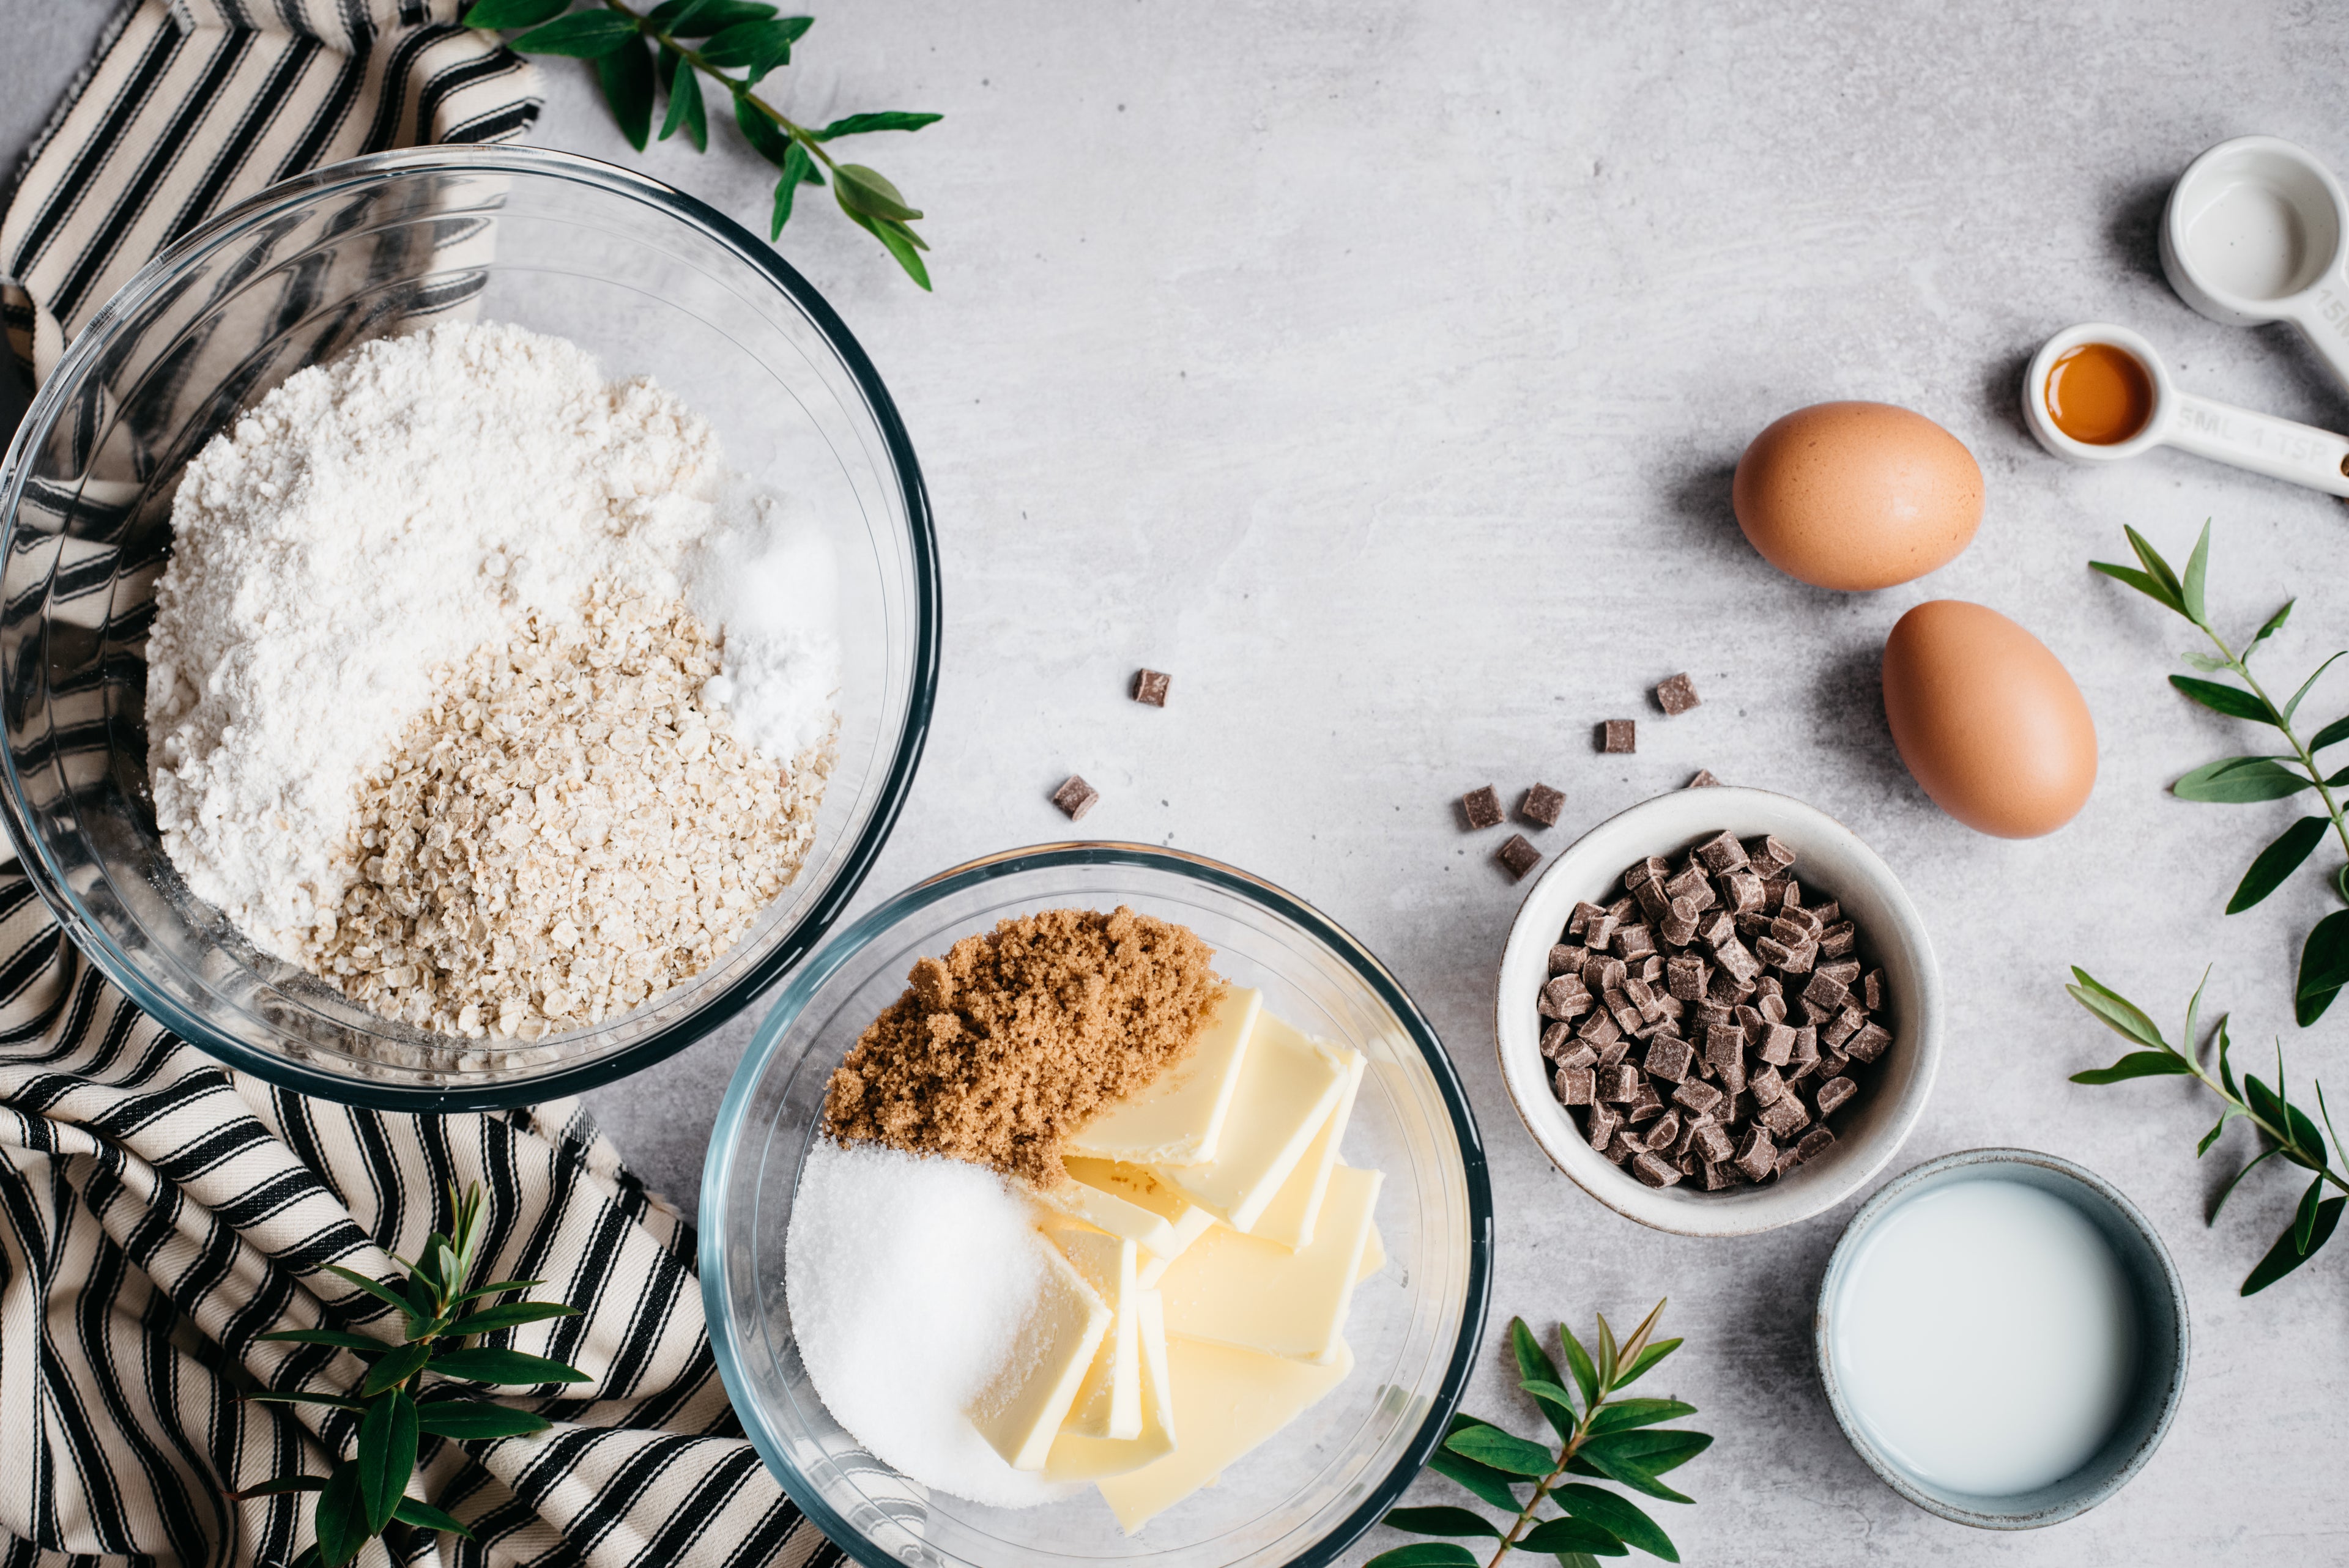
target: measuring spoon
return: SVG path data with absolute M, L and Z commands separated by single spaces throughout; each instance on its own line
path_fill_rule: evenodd
M 2128 328 L 2108 324 L 2083 324 L 2055 335 L 2034 356 L 2023 380 L 2022 401 L 2025 423 L 2043 448 L 2057 457 L 2091 464 L 2124 460 L 2162 445 L 2342 497 L 2349 497 L 2349 438 L 2309 426 L 2213 401 L 2178 389 L 2158 354 L 2146 338 Z M 2066 408 L 2066 379 L 2107 372 L 2091 387 L 2075 387 L 2074 392 L 2106 391 L 2106 408 Z M 2065 431 L 2064 424 L 2096 433 L 2093 441 Z M 2100 359 L 2097 346 L 2118 351 L 2123 360 Z M 2127 378 L 2132 366 L 2143 379 L 2131 385 Z
M 2224 324 L 2248 326 L 2284 319 L 2297 325 L 2337 375 L 2349 383 L 2349 200 L 2332 170 L 2304 149 L 2277 138 L 2253 135 L 2220 142 L 2199 155 L 2180 176 L 2168 198 L 2158 237 L 2163 269 L 2177 293 L 2197 312 Z

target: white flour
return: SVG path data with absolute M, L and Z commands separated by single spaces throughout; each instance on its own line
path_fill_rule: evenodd
M 161 582 L 149 648 L 148 726 L 154 799 L 165 848 L 196 894 L 221 908 L 255 942 L 289 956 L 348 885 L 344 846 L 361 771 L 389 754 L 405 721 L 428 704 L 433 670 L 503 634 L 525 609 L 569 618 L 596 582 L 665 599 L 688 593 L 698 548 L 764 566 L 771 555 L 828 569 L 789 529 L 769 537 L 765 512 L 742 503 L 709 425 L 647 379 L 606 384 L 592 356 L 569 342 L 494 324 L 451 325 L 370 345 L 291 377 L 191 461 L 174 501 L 174 556 Z M 691 593 L 697 613 L 722 632 L 730 608 L 746 621 L 708 696 L 740 704 L 740 733 L 787 760 L 830 723 L 837 668 L 828 582 L 799 584 L 799 599 L 827 606 L 820 624 L 750 624 L 740 605 Z

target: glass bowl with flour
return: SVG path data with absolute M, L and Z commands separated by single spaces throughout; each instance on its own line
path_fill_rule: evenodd
M 855 890 L 909 787 L 935 685 L 938 584 L 921 478 L 884 388 L 836 317 L 765 245 L 692 201 L 620 170 L 533 149 L 422 149 L 344 163 L 267 192 L 185 240 L 128 285 L 48 374 L 0 482 L 8 576 L 6 805 L 26 872 L 98 965 L 164 1024 L 235 1064 L 313 1094 L 410 1109 L 524 1103 L 632 1071 L 707 1032 L 808 950 Z

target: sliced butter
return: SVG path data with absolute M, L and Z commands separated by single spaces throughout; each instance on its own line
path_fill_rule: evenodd
M 1164 1259 L 1177 1256 L 1213 1218 L 1144 1168 L 1095 1158 L 1076 1157 L 1064 1161 L 1071 1182 L 1044 1196 L 1047 1202 L 1106 1232 L 1131 1239 L 1145 1251 Z
M 1174 1227 L 1174 1243 L 1172 1251 L 1166 1253 L 1144 1253 L 1138 1274 L 1138 1282 L 1143 1289 L 1154 1288 L 1160 1284 L 1167 1268 L 1202 1235 L 1217 1224 L 1216 1218 L 1206 1210 L 1194 1205 L 1189 1207 L 1185 1220 Z
M 1100 1480 L 1099 1488 L 1127 1535 L 1135 1534 L 1151 1519 L 1191 1494 L 1294 1420 L 1351 1372 L 1352 1356 L 1341 1341 L 1330 1364 L 1317 1365 L 1170 1336 L 1167 1346 L 1174 1415 L 1179 1439 L 1172 1452 L 1133 1472 Z
M 1380 1230 L 1374 1222 L 1370 1228 L 1365 1243 L 1361 1261 L 1355 1275 L 1357 1284 L 1384 1270 L 1388 1258 Z
M 1362 1077 L 1364 1059 L 1359 1053 L 1349 1053 L 1351 1060 L 1340 1099 L 1299 1162 L 1247 1233 L 1293 1248 L 1303 1247 L 1312 1241 L 1317 1219 Z
M 1203 1340 L 1270 1355 L 1319 1362 L 1335 1356 L 1368 1238 L 1382 1176 L 1379 1171 L 1340 1167 L 1332 1170 L 1315 1241 L 1297 1250 L 1220 1225 L 1195 1243 L 1166 1273 L 1161 1285 L 1169 1332 L 1181 1338 Z
M 1039 1235 L 1035 1242 L 1045 1266 L 1045 1280 L 1037 1303 L 1004 1368 L 982 1390 L 967 1412 L 978 1430 L 1007 1462 L 1018 1470 L 1040 1470 L 1102 1343 L 1112 1327 L 1114 1315 L 1064 1256 Z
M 1136 1094 L 1115 1103 L 1064 1141 L 1067 1150 L 1074 1155 L 1140 1164 L 1190 1164 L 1215 1159 L 1260 1010 L 1261 995 L 1256 989 L 1226 988 L 1200 1026 L 1190 1054 Z
M 1133 1241 L 1085 1226 L 1060 1215 L 1047 1218 L 1044 1232 L 1112 1313 L 1112 1327 L 1100 1342 L 1061 1430 L 1091 1437 L 1132 1440 L 1140 1435 L 1143 1424 L 1136 1315 L 1138 1249 Z
M 1048 1480 L 1073 1482 L 1095 1480 L 1132 1472 L 1173 1451 L 1175 1446 L 1175 1431 L 1163 1307 L 1155 1291 L 1137 1292 L 1136 1318 L 1139 1332 L 1143 1421 L 1139 1436 L 1130 1441 L 1080 1436 L 1064 1429 L 1050 1449 L 1044 1472 Z
M 1242 1067 L 1241 1078 L 1214 1161 L 1192 1166 L 1158 1165 L 1157 1173 L 1181 1192 L 1237 1230 L 1252 1231 L 1361 1070 L 1361 1056 L 1350 1048 L 1314 1041 L 1276 1016 L 1260 1016 Z

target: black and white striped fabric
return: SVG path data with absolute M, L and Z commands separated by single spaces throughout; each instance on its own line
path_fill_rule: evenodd
M 305 1099 L 229 1071 L 147 1019 L 68 944 L 20 872 L 0 871 L 0 1568 L 287 1564 L 311 1542 L 309 1498 L 225 1496 L 287 1473 L 320 1474 L 356 1446 L 348 1414 L 241 1400 L 256 1386 L 345 1390 L 364 1369 L 347 1351 L 261 1342 L 269 1330 L 324 1326 L 393 1337 L 390 1309 L 325 1271 L 333 1263 L 383 1279 L 433 1230 L 448 1228 L 447 1186 L 482 1183 L 492 1216 L 486 1263 L 501 1277 L 544 1277 L 538 1297 L 577 1304 L 585 1315 L 515 1332 L 512 1344 L 577 1365 L 594 1380 L 530 1403 L 558 1424 L 533 1437 L 465 1446 L 429 1439 L 413 1491 L 467 1522 L 477 1539 L 416 1537 L 408 1563 L 830 1568 L 843 1557 L 790 1503 L 740 1434 L 711 1357 L 688 1226 L 630 1176 L 574 1102 L 484 1116 L 400 1117 Z M 222 208 L 288 175 L 348 156 L 415 142 L 510 139 L 536 119 L 532 68 L 486 36 L 454 26 L 461 0 L 143 0 L 124 9 L 28 159 L 0 226 L 0 306 L 19 357 L 45 376 L 73 333 L 155 252 Z M 358 1561 L 380 1568 L 393 1559 L 372 1542 Z

